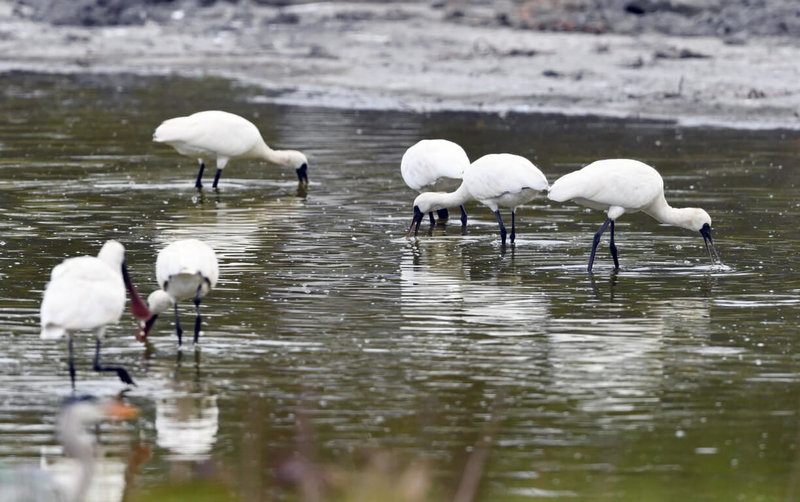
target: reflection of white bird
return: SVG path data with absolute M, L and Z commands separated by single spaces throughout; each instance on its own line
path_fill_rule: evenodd
M 67 335 L 69 351 L 69 370 L 73 389 L 75 384 L 75 371 L 73 359 L 73 332 L 81 330 L 93 330 L 96 340 L 96 347 L 93 370 L 101 372 L 115 372 L 125 384 L 134 384 L 126 369 L 120 366 L 99 366 L 100 341 L 108 324 L 118 322 L 124 310 L 126 288 L 131 297 L 131 310 L 135 318 L 143 320 L 150 318 L 150 313 L 136 291 L 129 277 L 124 255 L 125 249 L 118 241 L 110 240 L 103 245 L 97 257 L 85 256 L 66 259 L 52 270 L 51 279 L 45 290 L 41 307 L 41 338 L 52 339 Z
M 401 160 L 401 174 L 406 184 L 411 188 L 419 192 L 434 190 L 442 179 L 461 179 L 465 170 L 470 164 L 468 157 L 463 148 L 454 142 L 442 139 L 426 139 L 418 142 L 407 149 Z M 440 221 L 447 220 L 448 216 L 447 206 L 437 210 Z M 466 225 L 467 217 L 463 204 L 457 204 L 460 208 L 462 225 Z M 433 213 L 430 212 L 431 226 L 435 223 Z
M 465 170 L 462 184 L 456 191 L 449 193 L 429 192 L 421 194 L 414 200 L 414 215 L 408 234 L 414 229 L 415 236 L 424 213 L 443 207 L 458 205 L 472 197 L 492 209 L 499 225 L 502 244 L 506 243 L 506 229 L 499 211 L 499 207 L 511 207 L 512 223 L 510 238 L 512 244 L 515 239 L 515 212 L 517 207 L 533 199 L 538 191 L 545 190 L 548 186 L 546 178 L 542 172 L 526 158 L 516 155 L 503 153 L 486 155 L 476 160 Z
M 219 423 L 219 411 L 216 401 L 216 396 L 177 393 L 156 399 L 155 427 L 157 432 L 157 443 L 159 447 L 169 450 L 176 459 L 185 460 L 202 460 L 207 458 L 216 440 Z
M 617 249 L 614 242 L 614 232 L 615 220 L 625 213 L 642 211 L 664 224 L 672 225 L 700 232 L 703 237 L 711 262 L 715 263 L 714 256 L 722 263 L 713 244 L 711 232 L 711 219 L 707 212 L 699 208 L 672 208 L 665 199 L 662 178 L 656 170 L 648 165 L 636 160 L 626 159 L 608 159 L 594 162 L 577 171 L 565 175 L 555 181 L 549 191 L 548 197 L 552 200 L 560 202 L 571 200 L 591 208 L 606 211 L 608 216 L 606 220 L 594 237 L 588 267 L 591 272 L 597 246 L 603 232 L 610 226 L 610 249 L 615 267 L 619 268 Z
M 174 307 L 176 332 L 179 346 L 182 342 L 182 330 L 180 325 L 177 304 L 179 300 L 193 298 L 196 311 L 196 317 L 194 331 L 194 343 L 198 342 L 201 320 L 199 308 L 202 299 L 216 284 L 219 274 L 218 262 L 214 251 L 208 244 L 196 239 L 181 239 L 170 244 L 159 252 L 156 263 L 156 278 L 161 289 L 154 291 L 148 298 L 148 305 L 153 315 L 146 322 L 140 337 L 146 337 L 158 315 L 170 307 Z
M 199 159 L 200 166 L 195 187 L 202 188 L 202 177 L 205 166 L 204 159 L 216 158 L 217 169 L 212 188 L 216 188 L 222 172 L 230 159 L 241 158 L 253 158 L 288 167 L 294 168 L 301 184 L 308 185 L 307 168 L 307 159 L 303 153 L 293 150 L 274 150 L 267 146 L 256 126 L 243 117 L 223 111 L 201 111 L 188 116 L 165 120 L 154 132 L 153 141 L 170 145 L 181 154 Z
M 45 466 L 47 470 L 18 470 L 0 473 L 0 499 L 4 502 L 39 501 L 77 502 L 86 500 L 97 473 L 97 456 L 95 444 L 92 437 L 85 429 L 104 420 L 136 418 L 138 410 L 117 400 L 99 399 L 89 396 L 69 398 L 61 408 L 56 423 L 56 435 L 63 448 L 64 454 L 76 462 Z M 102 500 L 111 500 L 106 492 Z

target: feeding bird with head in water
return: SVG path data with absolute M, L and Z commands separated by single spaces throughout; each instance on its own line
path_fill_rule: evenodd
M 615 221 L 625 213 L 643 212 L 660 222 L 698 232 L 702 235 L 706 249 L 713 266 L 717 261 L 722 264 L 713 242 L 711 228 L 711 219 L 708 213 L 700 208 L 672 208 L 665 199 L 663 179 L 654 168 L 638 160 L 626 159 L 607 159 L 596 161 L 576 171 L 567 174 L 556 180 L 549 189 L 548 198 L 561 203 L 570 200 L 593 209 L 606 211 L 608 217 L 594 237 L 587 269 L 591 271 L 600 238 L 606 229 L 610 227 L 610 240 L 609 247 L 614 263 L 615 269 L 619 269 L 617 249 L 614 241 Z
M 477 200 L 488 207 L 493 213 L 498 223 L 502 246 L 506 245 L 507 230 L 501 216 L 499 207 L 511 208 L 511 222 L 510 243 L 514 243 L 516 234 L 515 229 L 515 215 L 518 207 L 532 200 L 539 192 L 547 189 L 548 184 L 545 176 L 534 164 L 522 156 L 506 153 L 485 155 L 472 163 L 464 172 L 462 184 L 456 191 L 448 193 L 438 192 L 427 192 L 419 195 L 414 202 L 414 215 L 407 234 L 416 236 L 424 213 L 444 207 L 451 207 L 462 204 L 471 199 Z
M 257 127 L 250 121 L 240 116 L 224 111 L 211 110 L 198 112 L 188 116 L 174 118 L 166 120 L 158 126 L 153 135 L 153 141 L 170 145 L 180 154 L 198 159 L 200 166 L 195 185 L 198 189 L 202 188 L 202 179 L 206 160 L 216 159 L 216 172 L 212 187 L 216 189 L 223 170 L 231 159 L 248 158 L 264 160 L 271 163 L 295 169 L 299 182 L 303 187 L 308 184 L 308 161 L 304 154 L 295 150 L 274 150 L 265 143 Z
M 464 172 L 470 164 L 469 158 L 463 148 L 456 143 L 443 139 L 423 139 L 408 148 L 401 158 L 401 175 L 406 185 L 420 193 L 439 190 L 449 188 L 444 186 L 451 180 L 461 180 Z M 448 207 L 443 207 L 436 210 L 440 223 L 446 222 L 449 217 Z M 460 205 L 462 227 L 467 224 L 467 215 L 462 203 Z M 432 210 L 429 214 L 431 226 L 436 225 Z
M 149 295 L 147 302 L 152 315 L 143 325 L 137 337 L 141 341 L 145 341 L 158 315 L 170 308 L 174 308 L 175 326 L 178 344 L 182 344 L 182 329 L 180 324 L 177 301 L 190 298 L 194 301 L 196 315 L 194 329 L 194 344 L 198 342 L 201 325 L 200 303 L 207 293 L 215 287 L 219 276 L 219 267 L 215 252 L 208 244 L 197 239 L 182 239 L 171 243 L 159 252 L 156 261 L 156 278 L 160 288 Z

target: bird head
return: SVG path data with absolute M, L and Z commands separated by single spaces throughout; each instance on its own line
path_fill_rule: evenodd
M 712 222 L 711 218 L 707 212 L 700 208 L 683 208 L 682 210 L 685 214 L 683 215 L 684 223 L 684 227 L 690 230 L 701 231 L 706 226 L 710 227 Z
M 284 153 L 286 159 L 287 165 L 295 169 L 300 183 L 307 185 L 308 181 L 307 171 L 308 167 L 308 161 L 306 156 L 301 152 L 294 150 L 285 150 Z
M 136 336 L 137 340 L 144 342 L 148 335 L 159 314 L 174 306 L 174 301 L 170 295 L 166 293 L 162 288 L 153 292 L 148 296 L 147 305 L 151 313 L 149 318 L 140 320 L 140 328 Z
M 700 230 L 699 230 L 704 239 L 704 243 L 706 248 L 713 266 L 718 261 L 721 266 L 722 262 L 713 242 L 710 223 L 710 217 L 708 223 L 704 223 Z
M 413 203 L 415 210 L 418 208 L 421 213 L 423 214 L 443 208 L 439 202 L 438 203 L 441 194 L 437 192 L 426 192 L 418 195 L 415 199 Z

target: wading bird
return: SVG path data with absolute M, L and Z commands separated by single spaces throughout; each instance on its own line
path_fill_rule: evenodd
M 52 269 L 50 281 L 46 287 L 41 306 L 41 339 L 55 339 L 66 335 L 68 339 L 69 359 L 69 371 L 73 390 L 75 386 L 75 370 L 73 358 L 73 333 L 84 329 L 93 331 L 96 343 L 93 370 L 100 372 L 115 372 L 125 384 L 135 384 L 128 373 L 122 366 L 101 366 L 99 362 L 100 345 L 107 326 L 118 322 L 124 310 L 126 288 L 131 298 L 131 311 L 136 319 L 145 320 L 151 317 L 149 310 L 138 294 L 129 276 L 125 259 L 125 250 L 122 244 L 114 240 L 109 240 L 102 247 L 97 257 L 86 256 L 69 258 Z
M 182 345 L 182 329 L 180 325 L 178 310 L 178 301 L 192 297 L 196 311 L 194 331 L 194 343 L 197 344 L 201 325 L 200 304 L 203 297 L 215 286 L 219 276 L 218 263 L 214 250 L 207 244 L 197 239 L 184 239 L 173 242 L 159 252 L 156 263 L 156 278 L 161 289 L 154 291 L 148 298 L 148 305 L 153 315 L 144 324 L 137 338 L 145 340 L 158 315 L 171 307 L 174 307 L 175 327 L 179 345 Z
M 454 142 L 442 139 L 426 139 L 418 142 L 407 149 L 401 160 L 401 174 L 408 187 L 421 193 L 427 191 L 441 189 L 442 181 L 452 179 L 462 180 L 464 170 L 470 165 L 468 157 L 463 148 Z M 440 223 L 445 221 L 449 218 L 448 207 L 441 207 L 437 212 Z M 465 226 L 467 222 L 467 215 L 462 203 L 458 203 L 461 213 L 461 223 Z M 435 224 L 432 210 L 429 214 L 431 226 Z
M 51 501 L 56 502 L 82 502 L 87 498 L 96 471 L 97 455 L 94 438 L 86 429 L 106 420 L 123 420 L 132 419 L 138 416 L 138 409 L 115 399 L 101 399 L 90 396 L 69 397 L 62 405 L 56 420 L 56 437 L 63 447 L 64 454 L 76 462 L 58 462 L 48 466 L 46 470 L 26 469 L 15 469 L 11 471 L 0 471 L 0 500 L 7 502 Z
M 664 195 L 663 180 L 658 172 L 650 166 L 637 160 L 625 159 L 609 159 L 596 161 L 576 171 L 566 174 L 554 182 L 549 191 L 548 198 L 558 202 L 570 200 L 593 209 L 607 211 L 607 218 L 594 237 L 587 270 L 591 271 L 597 247 L 603 232 L 610 226 L 610 249 L 616 270 L 620 267 L 614 241 L 615 220 L 624 214 L 642 211 L 662 223 L 700 232 L 713 265 L 717 259 L 722 264 L 713 243 L 711 231 L 711 219 L 707 212 L 700 208 L 673 208 L 667 202 Z
M 517 155 L 505 154 L 488 154 L 476 160 L 465 170 L 462 184 L 456 191 L 448 193 L 430 192 L 421 194 L 414 200 L 414 215 L 407 236 L 413 232 L 416 237 L 424 213 L 448 206 L 459 205 L 472 198 L 487 206 L 495 215 L 499 226 L 502 245 L 505 246 L 507 232 L 498 207 L 511 208 L 512 224 L 510 239 L 513 244 L 515 239 L 515 214 L 517 207 L 532 200 L 539 191 L 546 190 L 548 186 L 546 178 L 542 172 L 526 158 Z
M 153 141 L 170 145 L 182 155 L 197 158 L 200 165 L 195 186 L 202 189 L 202 177 L 205 166 L 205 160 L 216 158 L 217 169 L 212 188 L 217 188 L 222 171 L 231 159 L 242 158 L 262 159 L 268 162 L 295 169 L 300 184 L 304 186 L 308 184 L 307 170 L 308 164 L 306 157 L 303 153 L 293 150 L 273 150 L 264 142 L 257 127 L 247 119 L 234 114 L 222 111 L 201 111 L 188 116 L 169 119 L 163 122 L 154 132 Z

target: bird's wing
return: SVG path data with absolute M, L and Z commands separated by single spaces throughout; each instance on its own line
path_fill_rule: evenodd
M 508 194 L 518 193 L 524 189 L 545 190 L 547 186 L 547 181 L 543 173 L 524 157 L 510 154 L 491 154 L 477 160 L 466 170 L 465 177 L 470 192 L 478 201 L 486 200 Z
M 49 325 L 60 326 L 66 329 L 89 329 L 118 321 L 124 309 L 125 303 L 125 287 L 120 273 L 115 273 L 102 261 L 93 257 L 81 257 L 67 260 L 60 265 L 60 271 L 55 271 L 45 290 L 41 307 L 41 323 L 44 328 Z
M 81 279 L 98 281 L 111 280 L 115 277 L 121 277 L 121 270 L 114 270 L 105 262 L 94 256 L 81 256 L 66 259 L 52 269 L 51 274 L 51 282 L 58 279 L 69 280 Z
M 170 144 L 180 152 L 186 154 L 210 154 L 226 157 L 234 157 L 246 154 L 262 139 L 256 126 L 244 118 L 226 112 L 214 111 L 206 111 L 183 117 L 178 117 L 164 121 L 156 130 L 153 137 L 154 141 Z
M 196 239 L 185 239 L 171 243 L 159 253 L 156 264 L 156 277 L 159 285 L 164 289 L 166 283 L 172 276 L 180 274 L 188 274 L 192 275 L 198 273 L 208 280 L 212 288 L 216 285 L 219 274 L 216 256 L 212 248 L 205 243 Z
M 432 140 L 422 140 L 411 147 L 405 152 L 401 160 L 401 175 L 408 186 L 416 191 L 435 183 L 440 178 L 461 179 L 464 171 L 469 165 L 469 160 L 464 150 L 457 144 L 447 140 L 436 139 Z
M 554 182 L 548 194 L 549 199 L 561 202 L 573 199 L 579 199 L 591 202 L 599 207 L 619 206 L 631 210 L 638 210 L 647 206 L 663 192 L 663 182 L 659 174 L 652 168 L 640 162 L 627 159 L 612 159 L 597 161 L 579 170 L 566 174 Z

